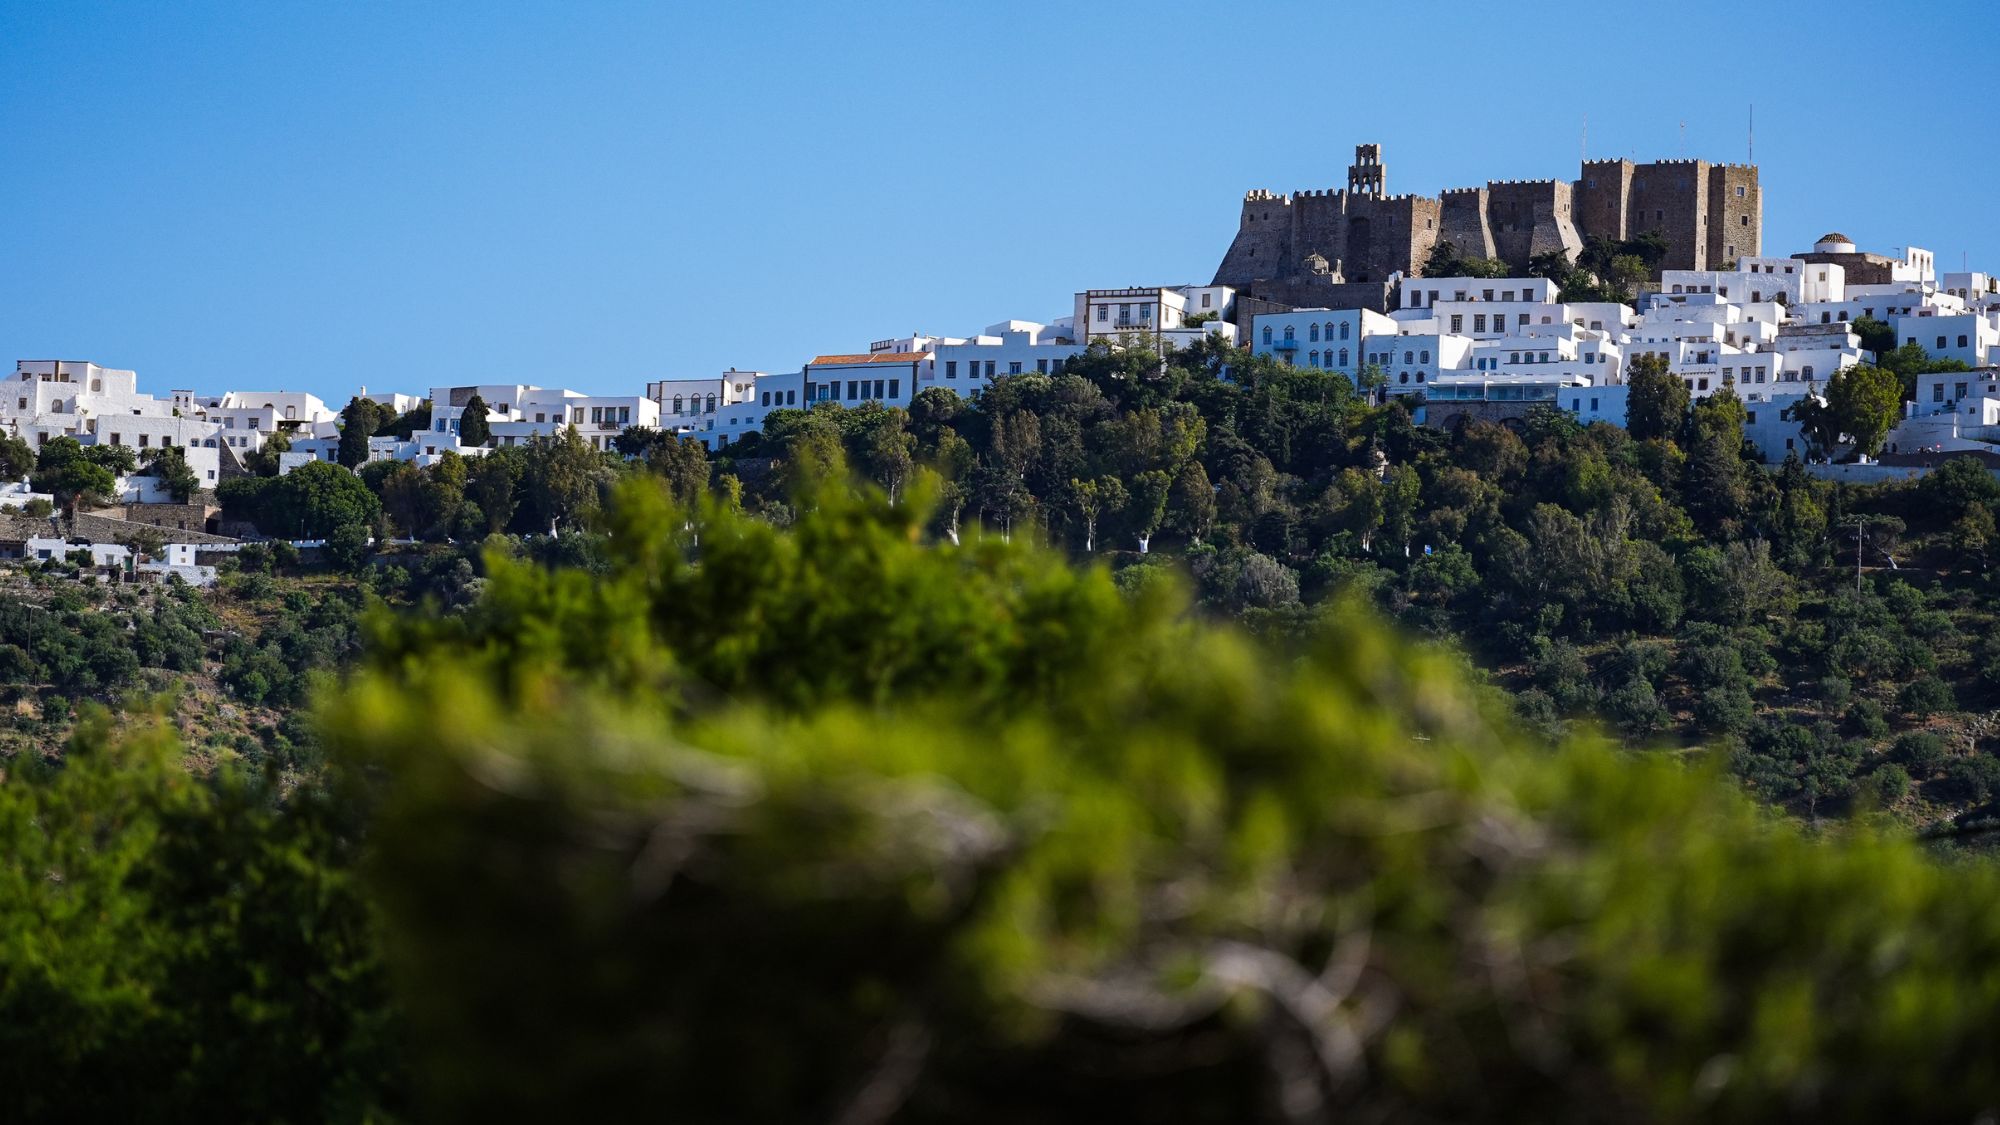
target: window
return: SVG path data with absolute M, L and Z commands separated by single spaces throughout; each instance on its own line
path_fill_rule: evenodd
M 761 394 L 761 406 L 768 408 L 771 404 L 771 393 L 766 391 Z
M 1319 359 L 1320 352 L 1316 349 L 1314 349 L 1309 352 L 1308 362 L 1310 367 L 1316 368 L 1320 366 Z
M 1201 295 L 1201 307 L 1208 308 L 1211 306 L 1212 294 L 1205 292 Z
M 1486 329 L 1486 318 L 1485 314 L 1476 314 L 1474 318 L 1474 332 L 1484 332 Z
M 1339 353 L 1339 365 L 1344 368 L 1349 365 L 1349 350 L 1342 348 Z
M 1941 335 L 1936 338 L 1937 349 L 1942 350 L 1947 347 L 1947 337 Z
M 1599 410 L 1599 399 L 1593 396 L 1590 400 L 1590 407 L 1591 411 L 1595 412 Z
M 1490 289 L 1483 290 L 1481 299 L 1486 302 L 1490 302 L 1494 300 L 1494 290 Z
M 1463 317 L 1459 314 L 1455 314 L 1451 317 L 1450 328 L 1451 333 L 1458 333 L 1462 331 L 1463 325 Z
M 1262 328 L 1262 342 L 1267 345 L 1271 344 L 1273 339 L 1273 334 L 1272 329 L 1268 324 Z
M 1520 313 L 1518 319 L 1518 325 L 1525 326 L 1530 323 L 1530 314 L 1526 313 Z M 1544 322 L 1546 323 L 1546 317 Z
M 1294 328 L 1289 325 L 1285 327 L 1283 337 L 1285 341 L 1290 342 L 1294 340 L 1295 336 Z M 1942 338 L 1939 343 L 1942 345 Z
M 1096 310 L 1097 314 L 1096 320 L 1100 323 L 1107 322 L 1109 309 L 1108 305 L 1099 305 Z
M 1750 424 L 1754 425 L 1757 421 L 1757 415 L 1755 411 L 1746 411 L 1746 421 Z
M 1309 340 L 1312 342 L 1318 342 L 1320 338 L 1320 329 L 1318 323 L 1314 323 L 1309 326 Z
M 1957 337 L 1957 346 L 1963 348 L 1968 346 L 1968 337 L 1962 334 Z
M 957 379 L 957 361 L 946 361 L 945 366 L 945 375 L 948 380 L 953 380 Z
M 984 374 L 986 378 L 990 379 L 994 377 L 995 371 L 995 361 L 989 360 L 985 362 Z
M 1805 365 L 1802 372 L 1805 378 L 1810 379 L 1814 376 L 1814 367 L 1811 365 Z
M 1420 362 L 1426 363 L 1430 363 L 1430 354 L 1427 349 L 1419 351 Z
M 1043 374 L 1047 374 L 1049 369 L 1047 360 L 1036 360 L 1036 367 L 1037 373 Z
M 900 383 L 899 379 L 891 379 L 889 382 L 889 398 L 893 399 L 900 396 Z
M 1404 353 L 1404 362 L 1407 364 L 1414 362 L 1414 352 L 1407 350 Z
M 874 398 L 879 401 L 885 399 L 884 390 L 884 380 L 877 378 L 874 382 Z
M 1349 338 L 1350 326 L 1348 323 L 1344 322 L 1339 325 L 1339 338 L 1344 341 Z
M 788 405 L 794 404 L 796 401 L 797 390 L 788 390 L 786 393 L 786 401 Z
M 859 382 L 852 380 L 848 380 L 846 386 L 846 399 L 851 401 L 860 398 Z

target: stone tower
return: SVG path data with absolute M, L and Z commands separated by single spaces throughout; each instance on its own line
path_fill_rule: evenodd
M 1351 193 L 1379 197 L 1385 193 L 1385 169 L 1381 161 L 1380 144 L 1357 144 L 1354 163 L 1348 169 L 1347 191 Z

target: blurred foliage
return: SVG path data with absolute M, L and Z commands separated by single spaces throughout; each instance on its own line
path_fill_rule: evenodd
M 351 1121 L 399 1104 L 401 1046 L 396 1021 L 386 1000 L 373 921 L 352 875 L 353 832 L 340 805 L 311 790 L 280 799 L 261 776 L 224 770 L 200 779 L 181 768 L 172 735 L 157 719 L 97 712 L 80 726 L 60 766 L 16 758 L 0 788 L 0 1079 L 11 1121 Z
M 1948 865 L 1864 824 L 1821 836 L 1771 816 L 1711 771 L 1578 739 L 1548 750 L 1515 732 L 1446 652 L 1400 642 L 1354 606 L 1335 612 L 1293 658 L 1187 614 L 1187 595 L 1162 571 L 1120 596 L 1109 577 L 1019 543 L 924 546 L 922 505 L 809 486 L 788 532 L 714 504 L 677 512 L 656 485 L 627 485 L 612 508 L 604 571 L 590 578 L 494 556 L 484 599 L 468 612 L 379 619 L 367 669 L 322 709 L 329 744 L 368 783 L 372 864 L 426 1117 L 615 1119 L 671 1111 L 686 1120 L 1320 1120 L 1357 1112 L 1396 1118 L 1519 1120 L 1969 1119 L 2000 1097 L 1986 1030 L 2000 998 L 2000 878 L 1983 863 Z M 1574 656 L 1553 648 L 1539 662 L 1558 691 L 1577 679 Z M 1624 661 L 1628 679 L 1661 674 L 1661 657 L 1641 648 Z M 1718 652 L 1707 675 L 1733 676 L 1742 659 Z

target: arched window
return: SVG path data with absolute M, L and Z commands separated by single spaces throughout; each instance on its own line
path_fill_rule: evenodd
M 1262 328 L 1262 343 L 1269 345 L 1272 341 L 1272 328 L 1267 325 Z
M 1406 384 L 1409 382 L 1409 372 L 1403 370 L 1400 374 L 1399 382 Z
M 1295 339 L 1295 331 L 1293 326 L 1287 325 L 1284 330 L 1284 339 L 1289 342 Z
M 101 393 L 102 389 L 102 383 L 101 379 L 91 379 L 90 390 L 94 393 Z
M 715 394 L 711 394 L 707 396 L 706 405 L 706 412 L 711 414 L 716 411 L 717 401 Z
M 1339 333 L 1340 339 L 1345 340 L 1349 338 L 1350 327 L 1348 323 L 1342 322 L 1339 328 Z
M 1318 350 L 1314 349 L 1309 352 L 1309 366 L 1317 368 L 1319 365 L 1319 358 L 1320 354 Z M 1314 336 L 1318 335 L 1315 330 Z
M 1339 353 L 1339 366 L 1344 367 L 1348 366 L 1349 362 L 1349 350 L 1342 348 Z
M 1319 324 L 1315 322 L 1309 326 L 1309 340 L 1312 342 L 1318 342 L 1320 338 L 1320 329 Z
M 63 404 L 62 400 L 58 398 L 51 401 L 50 408 L 51 412 L 62 412 L 63 408 Z
M 676 395 L 673 400 L 673 405 L 672 410 L 676 415 L 685 413 L 684 406 L 684 396 Z

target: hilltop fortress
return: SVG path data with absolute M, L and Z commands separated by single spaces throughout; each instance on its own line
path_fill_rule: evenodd
M 1418 276 L 1439 241 L 1449 241 L 1460 255 L 1497 258 L 1524 274 L 1531 257 L 1558 250 L 1573 258 L 1591 236 L 1622 240 L 1657 230 L 1668 244 L 1664 269 L 1732 268 L 1736 258 L 1761 254 L 1761 194 L 1756 166 L 1677 160 L 1639 164 L 1623 159 L 1585 161 L 1578 180 L 1491 181 L 1484 187 L 1446 190 L 1438 197 L 1385 194 L 1386 175 L 1379 144 L 1361 144 L 1348 171 L 1347 187 L 1282 195 L 1259 189 L 1245 194 L 1238 231 L 1213 280 L 1252 297 L 1293 306 L 1384 307 L 1393 276 Z

